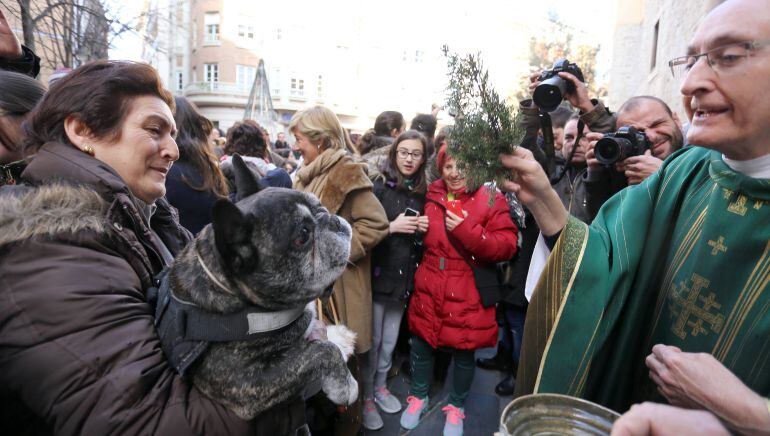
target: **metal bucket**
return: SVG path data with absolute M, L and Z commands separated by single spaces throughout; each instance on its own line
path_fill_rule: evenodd
M 564 434 L 575 435 L 610 435 L 613 423 L 620 415 L 612 410 L 585 400 L 569 396 L 554 394 L 536 394 L 521 397 L 511 402 L 504 410 L 501 417 L 499 436 L 560 435 Z

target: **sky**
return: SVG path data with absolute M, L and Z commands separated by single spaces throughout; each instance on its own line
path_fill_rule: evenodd
M 308 8 L 301 7 L 303 2 L 295 0 L 286 11 L 284 20 L 295 20 L 306 11 L 307 19 L 317 19 L 317 5 L 322 4 L 328 21 L 332 26 L 342 15 L 347 22 L 357 14 L 362 14 L 367 17 L 376 17 L 384 23 L 387 30 L 382 32 L 382 44 L 401 44 L 408 50 L 411 39 L 424 38 L 448 42 L 459 51 L 481 50 L 489 53 L 494 53 L 497 45 L 509 43 L 505 39 L 486 34 L 484 30 L 510 27 L 511 22 L 526 22 L 528 17 L 556 16 L 561 21 L 601 46 L 597 69 L 599 80 L 609 70 L 611 55 L 611 44 L 615 28 L 616 0 L 597 0 L 593 1 L 555 0 L 536 1 L 526 0 L 480 0 L 453 3 L 434 0 L 389 0 L 385 9 L 382 3 L 369 0 L 341 0 L 345 5 L 355 4 L 355 8 L 336 8 L 332 6 L 335 0 L 308 3 Z M 141 40 L 137 32 L 126 32 L 114 41 L 110 54 L 113 59 L 141 60 Z M 143 1 L 106 0 L 107 6 L 125 20 L 140 15 Z M 485 63 L 491 72 L 495 70 L 497 59 L 491 54 Z M 478 35 L 484 35 L 481 42 Z

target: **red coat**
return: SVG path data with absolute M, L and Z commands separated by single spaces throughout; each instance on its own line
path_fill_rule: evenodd
M 425 253 L 415 275 L 415 289 L 409 305 L 408 320 L 411 332 L 420 337 L 433 347 L 446 347 L 470 350 L 493 346 L 497 343 L 497 326 L 494 307 L 483 308 L 476 288 L 472 269 L 449 241 L 445 221 L 447 189 L 444 180 L 438 180 L 430 185 L 426 198 L 425 213 L 429 218 L 429 228 L 424 240 Z M 479 264 L 508 260 L 515 254 L 517 245 L 517 228 L 510 218 L 508 206 L 503 195 L 496 193 L 494 204 L 490 207 L 489 200 L 490 192 L 485 186 L 472 193 L 463 193 L 454 198 L 461 201 L 468 215 L 463 222 L 452 231 L 453 242 L 465 250 L 466 257 Z

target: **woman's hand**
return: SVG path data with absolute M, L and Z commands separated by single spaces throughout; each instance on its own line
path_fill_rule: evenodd
M 395 220 L 390 223 L 389 230 L 391 234 L 397 233 L 412 234 L 418 229 L 418 217 L 408 217 L 402 212 Z
M 522 147 L 517 147 L 512 155 L 503 154 L 500 158 L 503 166 L 513 171 L 513 180 L 507 180 L 500 186 L 504 190 L 515 193 L 517 197 L 533 214 L 544 236 L 551 236 L 562 230 L 567 222 L 569 215 L 558 196 L 551 186 L 548 178 L 540 165 L 534 158 L 530 151 Z
M 417 217 L 417 232 L 421 233 L 425 233 L 428 231 L 429 221 L 428 216 L 421 216 Z
M 463 217 L 460 217 L 447 209 L 446 213 L 446 217 L 445 221 L 447 230 L 451 232 L 464 221 L 464 220 L 468 215 L 467 211 L 463 210 Z

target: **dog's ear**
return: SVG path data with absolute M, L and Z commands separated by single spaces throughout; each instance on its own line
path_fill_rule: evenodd
M 233 170 L 235 178 L 236 194 L 236 201 L 239 201 L 265 188 L 265 186 L 256 175 L 248 167 L 240 155 L 234 154 L 232 157 Z
M 257 263 L 257 254 L 251 242 L 251 233 L 253 229 L 253 225 L 233 203 L 226 199 L 220 199 L 214 205 L 212 211 L 212 222 L 215 238 L 216 247 L 224 261 L 224 266 L 231 269 L 237 274 L 247 270 Z

